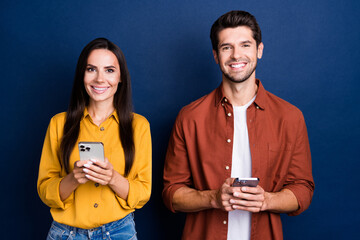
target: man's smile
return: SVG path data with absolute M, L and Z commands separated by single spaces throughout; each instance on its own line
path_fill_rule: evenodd
M 244 68 L 246 65 L 246 63 L 233 63 L 231 64 L 228 65 L 232 68 L 239 69 L 240 69 Z

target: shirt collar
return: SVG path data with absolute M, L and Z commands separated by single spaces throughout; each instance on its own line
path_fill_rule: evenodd
M 256 79 L 256 83 L 258 86 L 258 88 L 256 98 L 254 102 L 259 108 L 263 110 L 265 109 L 266 101 L 266 91 L 261 82 L 259 79 Z
M 258 88 L 255 101 L 253 103 L 261 109 L 265 109 L 266 97 L 266 91 L 263 86 L 260 80 L 258 79 L 256 79 L 256 83 L 258 86 Z M 227 100 L 225 99 L 227 99 L 224 93 L 223 88 L 223 83 L 221 83 L 219 87 L 216 89 L 215 102 L 216 107 L 224 101 L 226 102 Z
M 223 91 L 223 83 L 221 82 L 220 86 L 216 89 L 215 100 L 215 105 L 217 106 L 223 102 L 226 98 Z
M 107 118 L 109 118 L 113 117 L 116 121 L 118 123 L 119 123 L 119 119 L 116 111 L 115 109 L 112 114 Z M 87 107 L 86 106 L 83 114 L 83 117 L 84 119 L 88 117 L 91 119 L 91 115 L 90 117 Z

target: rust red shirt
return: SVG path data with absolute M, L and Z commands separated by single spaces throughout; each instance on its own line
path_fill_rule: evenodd
M 175 123 L 169 143 L 164 169 L 164 183 L 163 198 L 166 206 L 173 212 L 172 201 L 175 191 L 181 187 L 186 186 L 199 190 L 210 190 L 220 188 L 224 181 L 231 176 L 232 155 L 234 126 L 232 105 L 223 93 L 222 84 L 216 90 L 184 107 L 179 113 Z M 257 80 L 258 88 L 256 99 L 247 109 L 247 123 L 252 162 L 252 176 L 260 178 L 260 186 L 269 192 L 277 192 L 285 188 L 291 190 L 295 195 L 299 204 L 299 209 L 288 215 L 298 215 L 309 207 L 314 189 L 312 173 L 310 149 L 305 122 L 301 111 L 294 106 L 265 90 L 259 80 Z M 198 212 L 188 213 L 187 216 L 182 239 L 198 240 L 196 239 L 218 240 L 227 239 L 227 229 L 228 213 L 218 209 L 210 209 Z M 283 239 L 280 215 L 275 213 L 268 212 L 252 213 L 251 228 L 251 240 Z

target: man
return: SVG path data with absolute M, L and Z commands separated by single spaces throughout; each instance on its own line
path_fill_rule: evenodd
M 227 239 L 283 239 L 280 213 L 299 214 L 309 207 L 312 198 L 314 186 L 312 175 L 310 151 L 306 127 L 302 113 L 295 107 L 265 90 L 260 81 L 255 78 L 255 71 L 258 59 L 262 57 L 264 46 L 261 40 L 261 32 L 255 18 L 249 13 L 242 11 L 232 11 L 221 16 L 212 26 L 210 36 L 212 43 L 214 59 L 222 71 L 222 84 L 209 94 L 184 107 L 180 112 L 176 120 L 168 148 L 164 170 L 164 185 L 163 196 L 166 206 L 173 212 L 188 212 L 182 239 L 212 239 L 216 240 Z M 260 181 L 258 187 L 231 187 L 235 177 L 258 177 Z

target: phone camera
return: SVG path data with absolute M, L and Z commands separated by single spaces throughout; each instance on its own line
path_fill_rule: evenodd
M 243 185 L 244 185 L 248 182 L 246 180 L 242 180 L 239 182 Z

